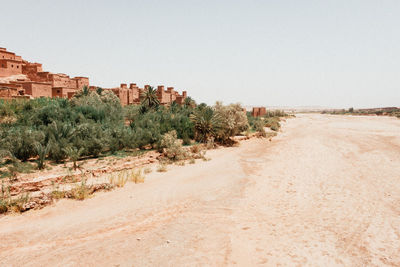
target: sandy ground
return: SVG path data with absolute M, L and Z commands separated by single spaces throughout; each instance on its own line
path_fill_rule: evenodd
M 250 266 L 260 265 L 275 266 L 336 266 L 400 266 L 400 119 L 384 117 L 353 117 L 322 115 L 299 115 L 294 119 L 288 120 L 280 134 L 270 142 L 264 139 L 244 140 L 239 148 L 225 148 L 207 152 L 212 161 L 198 161 L 196 165 L 170 166 L 168 173 L 149 173 L 144 184 L 128 184 L 124 188 L 100 194 L 86 201 L 63 200 L 52 206 L 18 215 L 0 217 L 0 266 L 223 266 L 227 265 Z

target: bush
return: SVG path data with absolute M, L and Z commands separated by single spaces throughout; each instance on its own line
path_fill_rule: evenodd
M 259 120 L 257 120 L 254 124 L 253 129 L 261 135 L 262 137 L 266 137 L 266 133 L 264 128 L 264 124 L 263 121 Z
M 183 160 L 187 158 L 187 154 L 186 150 L 182 147 L 182 141 L 177 139 L 176 131 L 172 131 L 163 135 L 162 139 L 161 140 L 159 149 L 161 149 L 164 156 L 169 159 L 175 161 Z
M 197 159 L 204 158 L 206 151 L 204 147 L 199 145 L 193 145 L 195 146 L 191 146 L 189 152 L 190 150 L 190 158 L 193 159 Z
M 224 106 L 220 103 L 218 101 L 214 107 L 216 116 L 217 116 L 219 121 L 216 132 L 215 136 L 217 141 L 223 144 L 231 144 L 234 142 L 230 138 L 242 132 L 247 130 L 249 127 L 248 120 L 246 114 L 240 104 L 233 104 L 226 106 Z
M 0 132 L 1 142 L 0 149 L 6 150 L 10 152 L 12 156 L 22 161 L 25 161 L 32 157 L 34 157 L 37 155 L 37 151 L 35 147 L 35 143 L 44 141 L 44 136 L 43 132 L 35 130 L 29 127 L 23 126 L 18 126 L 16 127 L 9 128 L 4 131 Z
M 279 130 L 281 126 L 279 122 L 280 120 L 280 118 L 278 117 L 270 117 L 272 118 L 267 118 L 265 121 L 265 127 L 269 127 L 270 129 L 274 131 L 278 131 Z
M 124 107 L 124 116 L 125 120 L 126 120 L 131 124 L 139 117 L 140 113 L 140 106 L 136 105 L 129 105 Z

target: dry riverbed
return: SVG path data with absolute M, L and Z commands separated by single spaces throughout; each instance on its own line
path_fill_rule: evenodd
M 128 183 L 125 187 L 99 194 L 83 202 L 63 200 L 41 210 L 0 217 L 0 266 L 63 266 L 68 265 L 95 266 L 160 266 L 225 265 L 254 266 L 299 265 L 400 266 L 400 119 L 384 117 L 361 117 L 318 115 L 299 115 L 283 124 L 283 132 L 271 140 L 255 138 L 241 142 L 241 146 L 208 151 L 206 156 L 212 159 L 182 166 L 168 166 L 168 172 L 147 174 L 145 184 Z

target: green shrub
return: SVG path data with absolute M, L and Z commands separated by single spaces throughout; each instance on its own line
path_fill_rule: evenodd
M 257 120 L 254 124 L 253 129 L 257 132 L 263 137 L 266 137 L 266 133 L 264 128 L 264 124 L 263 121 L 259 120 Z
M 25 161 L 37 155 L 37 152 L 35 147 L 35 143 L 44 141 L 44 136 L 43 132 L 24 126 L 16 126 L 14 127 L 8 128 L 0 133 L 1 139 L 0 148 L 9 151 L 12 155 L 12 156 L 22 161 Z
M 280 127 L 281 127 L 280 122 L 279 124 L 280 118 L 278 117 L 271 117 L 266 119 L 265 120 L 265 127 L 269 127 L 271 130 L 275 131 L 279 131 Z

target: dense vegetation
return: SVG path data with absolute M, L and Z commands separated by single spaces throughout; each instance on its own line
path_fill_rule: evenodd
M 22 100 L 0 101 L 0 164 L 10 163 L 17 166 L 21 162 L 29 160 L 36 160 L 38 169 L 44 168 L 47 161 L 61 162 L 68 159 L 74 162 L 74 168 L 77 160 L 83 157 L 96 157 L 105 153 L 112 153 L 121 150 L 152 148 L 160 149 L 163 135 L 174 130 L 177 137 L 183 140 L 183 144 L 188 144 L 194 139 L 200 142 L 208 142 L 212 140 L 227 144 L 230 137 L 248 128 L 246 116 L 239 116 L 238 111 L 242 108 L 238 105 L 224 106 L 219 104 L 214 107 L 210 107 L 204 104 L 196 106 L 194 101 L 190 98 L 186 99 L 185 104 L 181 106 L 174 103 L 168 108 L 159 105 L 153 90 L 147 91 L 142 97 L 142 105 L 122 107 L 118 98 L 111 92 L 99 89 L 91 92 L 85 88 L 70 100 L 58 98 L 43 98 L 26 101 Z M 214 118 L 205 129 L 204 121 L 208 120 L 207 116 Z
M 0 101 L 0 167 L 7 165 L 9 170 L 20 169 L 25 161 L 35 161 L 38 169 L 43 169 L 48 161 L 59 163 L 68 159 L 73 162 L 76 169 L 78 159 L 89 157 L 96 157 L 100 155 L 125 150 L 148 149 L 157 149 L 161 152 L 165 147 L 165 136 L 171 136 L 182 140 L 183 145 L 187 145 L 195 141 L 203 143 L 219 143 L 225 145 L 233 144 L 231 137 L 250 130 L 264 132 L 263 126 L 267 126 L 274 130 L 279 130 L 279 121 L 276 117 L 284 114 L 268 114 L 263 119 L 246 116 L 240 104 L 233 104 L 225 106 L 218 102 L 212 107 L 205 104 L 196 105 L 193 99 L 187 98 L 183 106 L 173 103 L 169 108 L 160 105 L 152 88 L 143 94 L 141 105 L 134 105 L 122 107 L 119 100 L 112 92 L 104 90 L 90 91 L 85 87 L 70 100 L 59 98 L 42 98 L 26 101 L 27 100 Z

